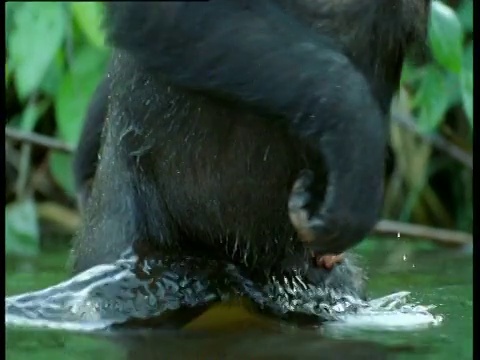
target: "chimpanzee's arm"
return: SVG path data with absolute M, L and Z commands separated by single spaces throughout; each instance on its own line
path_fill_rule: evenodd
M 107 3 L 107 23 L 110 40 L 116 47 L 130 52 L 141 65 L 151 70 L 163 73 L 175 84 L 227 97 L 286 119 L 292 132 L 324 156 L 328 172 L 327 192 L 323 205 L 309 220 L 315 234 L 314 242 L 322 252 L 340 252 L 360 241 L 375 224 L 382 202 L 384 157 L 387 127 L 366 79 L 336 47 L 333 43 L 297 21 L 269 0 L 211 0 L 206 2 L 137 2 Z M 309 183 L 308 172 L 300 177 L 300 187 Z M 313 201 L 305 191 L 302 201 Z

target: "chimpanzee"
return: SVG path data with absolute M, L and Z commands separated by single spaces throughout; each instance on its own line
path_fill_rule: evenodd
M 74 244 L 75 272 L 118 258 L 130 246 L 141 259 L 154 257 L 165 260 L 166 268 L 177 279 L 204 279 L 205 286 L 218 286 L 219 278 L 236 278 L 237 290 L 268 311 L 287 316 L 298 313 L 311 313 L 311 302 L 333 302 L 343 295 L 363 298 L 363 275 L 347 258 L 329 270 L 315 265 L 311 258 L 341 253 L 360 242 L 375 224 L 381 207 L 389 109 L 393 94 L 398 88 L 403 60 L 409 47 L 424 40 L 429 10 L 429 0 L 212 0 L 204 2 L 106 2 L 106 30 L 114 52 L 108 74 L 94 96 L 75 161 L 75 173 L 84 208 L 84 224 Z M 237 269 L 235 275 L 228 271 L 206 269 L 212 262 L 227 263 Z M 198 295 L 198 305 L 210 303 Z M 198 292 L 192 284 L 187 293 Z

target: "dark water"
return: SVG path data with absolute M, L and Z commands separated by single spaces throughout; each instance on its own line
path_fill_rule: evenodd
M 85 360 L 90 359 L 244 359 L 391 359 L 472 359 L 473 333 L 472 256 L 455 251 L 438 249 L 427 245 L 420 245 L 400 240 L 391 241 L 377 240 L 365 242 L 357 249 L 370 276 L 369 286 L 372 297 L 379 297 L 399 291 L 410 291 L 414 302 L 438 305 L 432 312 L 436 315 L 442 315 L 444 319 L 440 325 L 419 330 L 402 331 L 339 329 L 298 329 L 250 314 L 240 304 L 227 304 L 213 308 L 179 332 L 166 332 L 149 330 L 126 333 L 78 333 L 56 330 L 8 328 L 6 332 L 6 358 L 14 360 L 59 359 Z M 65 265 L 67 254 L 66 250 L 44 254 L 39 258 L 29 262 L 6 258 L 6 290 L 8 295 L 44 288 L 66 279 L 68 275 Z

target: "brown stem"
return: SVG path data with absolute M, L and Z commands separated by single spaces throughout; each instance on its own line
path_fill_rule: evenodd
M 437 134 L 425 134 L 421 131 L 413 120 L 409 117 L 402 115 L 397 114 L 393 114 L 391 118 L 406 129 L 416 134 L 422 138 L 422 139 L 461 163 L 468 168 L 473 169 L 473 156 L 454 144 L 450 142 L 443 137 Z
M 471 234 L 459 231 L 450 230 L 430 227 L 422 225 L 403 223 L 401 222 L 383 219 L 378 222 L 373 232 L 373 234 L 385 236 L 393 236 L 397 237 L 398 235 L 407 237 L 427 239 L 447 245 L 467 245 L 472 244 L 473 238 Z
M 47 136 L 30 132 L 20 130 L 9 127 L 5 127 L 5 137 L 17 141 L 47 148 L 53 150 L 69 154 L 74 152 L 74 148 L 71 146 L 63 142 Z

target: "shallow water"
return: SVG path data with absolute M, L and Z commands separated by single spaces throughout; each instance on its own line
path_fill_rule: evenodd
M 396 328 L 389 330 L 384 325 L 380 331 L 375 326 L 369 329 L 363 319 L 361 327 L 355 326 L 355 322 L 349 321 L 349 326 L 329 326 L 322 329 L 299 329 L 249 314 L 240 304 L 228 304 L 216 307 L 204 314 L 181 332 L 139 331 L 127 333 L 81 334 L 67 331 L 19 328 L 8 328 L 6 335 L 6 359 L 88 359 L 92 358 L 119 359 L 291 359 L 384 359 L 393 357 L 403 359 L 471 359 L 473 342 L 472 287 L 472 256 L 450 251 L 420 246 L 400 240 L 392 241 L 378 240 L 363 243 L 357 251 L 362 255 L 370 276 L 369 286 L 371 297 L 379 297 L 399 291 L 411 291 L 410 302 L 426 305 L 433 304 L 438 306 L 430 312 L 443 317 L 442 323 L 438 326 L 406 331 Z M 7 258 L 7 271 L 6 286 L 7 296 L 50 286 L 68 278 L 68 273 L 65 268 L 66 250 L 42 255 L 39 259 L 27 262 Z M 394 324 L 395 318 L 387 320 Z

